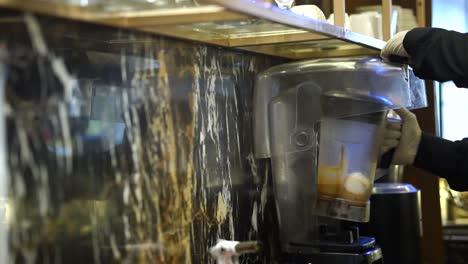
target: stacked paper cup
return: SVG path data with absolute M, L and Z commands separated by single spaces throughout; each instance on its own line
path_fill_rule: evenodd
M 416 17 L 412 9 L 408 8 L 403 8 L 397 5 L 393 5 L 392 20 L 392 32 L 393 34 L 400 31 L 409 30 L 418 26 L 417 22 Z M 375 12 L 380 14 L 382 6 L 378 5 L 371 5 L 369 6 L 365 6 L 357 7 L 356 10 L 358 13 Z

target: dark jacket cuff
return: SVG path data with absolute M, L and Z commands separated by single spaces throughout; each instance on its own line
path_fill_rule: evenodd
M 447 140 L 424 133 L 423 132 L 417 154 L 415 159 L 414 166 L 423 169 L 447 180 L 451 188 L 455 190 L 465 191 L 468 190 L 468 180 L 464 174 L 460 172 L 460 161 L 458 156 L 459 148 L 458 143 Z
M 423 132 L 421 138 L 414 164 L 416 166 L 420 168 L 430 170 L 430 168 L 437 168 L 442 166 L 451 168 L 456 164 L 451 164 L 454 162 L 453 157 L 453 153 L 456 152 L 456 146 L 450 141 L 428 134 Z
M 415 28 L 407 32 L 403 41 L 403 46 L 409 55 L 411 56 L 416 53 L 420 48 L 421 50 L 421 45 L 425 43 L 426 40 L 431 37 L 430 33 L 432 29 L 430 28 L 426 28 L 422 27 L 424 28 Z
M 413 69 L 416 76 L 423 79 L 437 80 L 438 82 L 452 81 L 459 87 L 466 87 L 468 83 L 467 77 L 465 73 L 467 65 L 465 60 L 467 59 L 465 46 L 468 39 L 468 35 L 437 28 L 416 28 L 407 32 L 403 41 L 403 46 L 409 55 L 409 64 Z

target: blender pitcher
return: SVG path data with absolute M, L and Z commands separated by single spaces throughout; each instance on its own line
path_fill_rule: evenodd
M 335 201 L 347 204 L 350 206 L 366 206 L 371 193 L 377 164 L 380 143 L 383 135 L 385 122 L 385 112 L 375 113 L 345 118 L 326 118 L 321 121 L 320 132 L 318 171 L 317 188 L 319 201 L 322 200 L 334 202 Z M 321 215 L 330 216 L 326 212 Z

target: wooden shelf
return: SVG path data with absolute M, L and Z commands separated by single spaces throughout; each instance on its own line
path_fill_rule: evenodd
M 383 41 L 356 33 L 320 20 L 308 18 L 295 14 L 290 11 L 280 9 L 274 5 L 260 1 L 242 0 L 210 0 L 204 5 L 188 7 L 170 7 L 149 9 L 147 4 L 137 4 L 120 8 L 112 5 L 103 7 L 98 6 L 84 7 L 68 5 L 56 1 L 24 0 L 0 0 L 0 7 L 87 22 L 154 33 L 178 38 L 245 50 L 293 59 L 301 59 L 337 56 L 369 55 L 376 54 L 384 45 Z

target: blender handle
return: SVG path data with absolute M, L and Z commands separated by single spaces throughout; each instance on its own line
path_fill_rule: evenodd
M 395 150 L 395 148 L 393 148 L 382 155 L 380 159 L 377 167 L 383 169 L 388 169 L 391 165 L 391 164 Z
M 391 166 L 391 162 L 392 162 L 395 150 L 395 148 L 388 150 L 387 152 L 380 156 L 380 160 L 379 160 L 377 168 L 386 169 L 387 169 Z M 400 122 L 401 124 L 401 118 L 392 110 L 391 109 L 389 113 L 387 116 L 387 122 Z
M 409 58 L 401 56 L 396 55 L 394 54 L 390 54 L 388 58 L 390 62 L 402 64 L 409 64 Z

